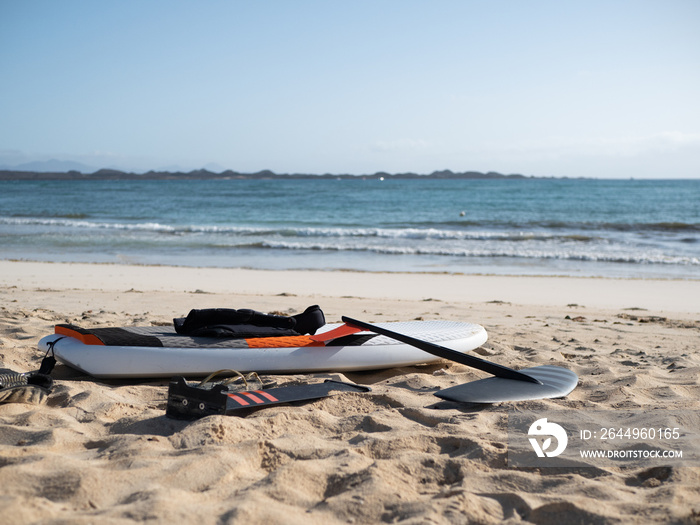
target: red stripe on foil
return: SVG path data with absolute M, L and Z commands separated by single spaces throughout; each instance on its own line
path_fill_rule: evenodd
M 277 402 L 279 400 L 267 392 L 261 391 L 255 391 L 255 393 L 260 395 L 273 402 Z
M 253 393 L 249 392 L 243 392 L 242 395 L 244 395 L 258 404 L 262 404 L 266 402 L 262 399 L 254 395 Z
M 240 404 L 244 406 L 246 406 L 250 404 L 249 402 L 242 398 L 234 394 L 228 394 L 229 397 L 233 399 Z

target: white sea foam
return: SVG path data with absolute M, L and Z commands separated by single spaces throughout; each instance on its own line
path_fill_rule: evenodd
M 541 240 L 562 238 L 584 242 L 591 240 L 594 237 L 578 234 L 567 234 L 525 231 L 466 231 L 430 228 L 355 228 L 339 227 L 329 228 L 307 227 L 288 227 L 270 228 L 247 226 L 187 225 L 168 225 L 155 222 L 136 222 L 132 223 L 112 222 L 98 222 L 86 220 L 55 218 L 14 218 L 0 217 L 0 224 L 23 226 L 42 226 L 62 228 L 119 230 L 130 231 L 150 231 L 158 233 L 180 234 L 197 233 L 243 235 L 277 235 L 285 237 L 318 237 L 323 238 L 362 237 L 388 239 L 427 240 L 503 240 L 518 241 Z
M 597 251 L 576 250 L 569 247 L 537 247 L 525 248 L 517 244 L 463 248 L 465 247 L 415 246 L 400 245 L 395 246 L 354 243 L 341 244 L 337 243 L 272 242 L 266 241 L 259 244 L 263 248 L 282 250 L 310 251 L 368 252 L 387 255 L 423 255 L 457 257 L 497 258 L 556 259 L 561 260 L 642 264 L 700 265 L 700 257 L 695 257 L 667 255 L 660 252 L 625 253 L 619 250 Z

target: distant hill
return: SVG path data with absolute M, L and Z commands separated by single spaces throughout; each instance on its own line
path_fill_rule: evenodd
M 52 159 L 47 161 L 37 161 L 25 163 L 11 167 L 1 167 L 9 171 L 37 172 L 50 173 L 76 171 L 84 173 L 94 172 L 95 168 L 78 162 L 68 161 L 63 161 L 55 159 Z
M 0 170 L 0 180 L 200 180 L 233 179 L 283 180 L 296 179 L 380 179 L 388 180 L 395 179 L 519 179 L 527 177 L 519 174 L 506 175 L 494 172 L 483 173 L 474 171 L 464 172 L 453 172 L 449 170 L 434 171 L 430 174 L 403 173 L 393 174 L 382 172 L 364 175 L 340 174 L 277 174 L 269 170 L 265 170 L 254 173 L 243 173 L 227 170 L 217 173 L 205 169 L 186 172 L 152 171 L 141 174 L 131 173 L 110 169 L 102 169 L 89 173 L 83 172 L 84 166 L 77 163 L 64 162 L 65 164 L 79 165 L 70 169 L 50 171 L 36 169 L 30 170 L 17 168 L 9 170 Z M 33 164 L 46 164 L 44 163 L 29 163 Z

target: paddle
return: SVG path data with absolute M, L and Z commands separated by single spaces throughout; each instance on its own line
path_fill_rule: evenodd
M 439 357 L 455 361 L 461 364 L 487 372 L 499 378 L 514 380 L 543 385 L 540 380 L 507 367 L 466 354 L 432 343 L 418 339 L 371 324 L 343 316 L 342 321 L 347 325 L 389 337 L 420 349 Z

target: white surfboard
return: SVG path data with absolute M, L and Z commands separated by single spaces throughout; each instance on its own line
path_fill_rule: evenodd
M 170 327 L 125 327 L 117 330 L 145 339 L 157 338 L 163 346 L 132 346 L 133 340 L 127 345 L 105 345 L 89 335 L 88 331 L 77 333 L 57 328 L 57 333 L 41 338 L 38 349 L 46 353 L 51 346 L 58 361 L 98 378 L 147 378 L 181 376 L 204 376 L 218 370 L 233 369 L 242 372 L 274 373 L 345 372 L 400 367 L 433 362 L 441 360 L 424 351 L 386 336 L 373 334 L 369 331 L 326 342 L 303 342 L 309 336 L 301 336 L 302 345 L 292 339 L 284 342 L 297 346 L 259 347 L 255 346 L 274 344 L 274 339 L 282 340 L 287 338 L 272 338 L 249 340 L 223 340 L 179 335 Z M 482 326 L 469 323 L 446 321 L 383 322 L 377 325 L 462 352 L 474 350 L 486 342 L 488 334 Z M 319 335 L 341 326 L 341 324 L 327 324 L 317 331 Z

